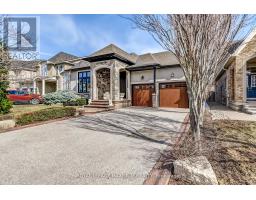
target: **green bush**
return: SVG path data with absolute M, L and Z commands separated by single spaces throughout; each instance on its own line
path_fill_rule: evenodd
M 9 85 L 8 78 L 8 72 L 7 67 L 2 65 L 3 64 L 1 61 L 0 68 L 0 114 L 4 114 L 9 113 L 9 112 L 12 107 L 12 103 L 8 100 L 7 96 L 7 92 L 6 89 L 7 89 Z
M 27 113 L 20 115 L 17 117 L 16 118 L 16 124 L 19 125 L 25 125 L 30 124 L 36 122 L 45 121 L 58 118 L 74 116 L 76 112 L 76 109 L 72 107 L 58 107 L 54 108 L 49 108 L 38 111 L 30 112 L 32 113 Z
M 74 91 L 66 90 L 62 90 L 64 91 L 59 91 L 51 93 L 49 93 L 45 95 L 44 96 L 44 103 L 48 105 L 60 103 L 65 103 L 69 101 L 74 101 L 81 98 L 79 97 L 81 96 L 77 95 Z
M 5 114 L 9 113 L 9 112 L 12 107 L 12 102 L 10 101 L 6 98 L 1 98 L 0 101 L 0 114 Z
M 62 104 L 65 106 L 81 106 L 89 104 L 88 103 L 88 99 L 83 98 L 79 98 L 79 99 L 68 101 Z

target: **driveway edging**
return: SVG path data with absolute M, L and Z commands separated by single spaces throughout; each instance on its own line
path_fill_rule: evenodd
M 165 159 L 163 154 L 162 153 L 160 157 L 154 166 L 149 173 L 149 174 L 146 179 L 143 183 L 143 185 L 168 185 L 169 182 L 171 177 L 171 173 L 170 170 L 162 168 Z M 179 144 L 184 140 L 185 136 L 188 131 L 190 127 L 189 120 L 189 112 L 186 116 L 180 129 L 181 134 L 180 135 L 177 142 L 176 142 L 174 147 Z M 168 148 L 170 147 L 165 148 L 168 149 Z

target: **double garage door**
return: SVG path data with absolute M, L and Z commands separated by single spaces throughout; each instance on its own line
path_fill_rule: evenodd
M 187 88 L 185 83 L 163 83 L 159 84 L 159 106 L 162 107 L 183 108 L 188 108 L 189 104 L 188 101 Z M 145 84 L 141 85 L 133 85 L 133 90 L 132 95 L 133 93 L 132 100 L 132 105 L 135 106 L 144 106 L 151 107 L 152 105 L 152 95 L 154 87 L 152 84 Z

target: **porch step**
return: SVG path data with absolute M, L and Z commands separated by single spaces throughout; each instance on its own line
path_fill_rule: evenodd
M 113 108 L 113 106 L 106 105 L 94 104 L 88 104 L 90 105 L 86 105 L 85 107 L 98 108 Z
M 92 105 L 109 105 L 109 101 L 93 101 L 89 104 Z
M 109 101 L 107 100 L 93 100 L 90 104 L 85 107 L 95 108 L 99 108 L 110 109 L 114 109 L 112 108 L 114 107 L 109 105 Z
M 256 105 L 254 104 L 247 104 L 244 106 L 244 110 L 246 113 L 256 115 Z

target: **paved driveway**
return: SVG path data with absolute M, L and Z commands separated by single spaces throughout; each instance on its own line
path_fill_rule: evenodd
M 0 134 L 0 184 L 142 184 L 146 176 L 150 171 L 159 157 L 161 151 L 169 144 L 175 141 L 179 134 L 179 130 L 187 111 L 179 109 L 175 110 L 162 110 L 131 108 L 127 108 L 110 112 L 91 115 L 46 124 Z

